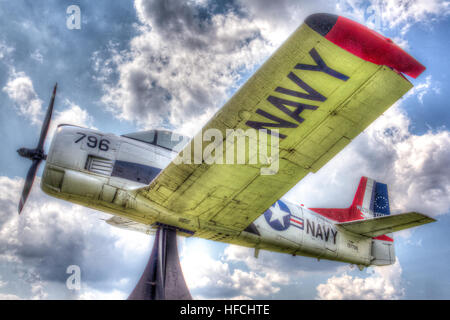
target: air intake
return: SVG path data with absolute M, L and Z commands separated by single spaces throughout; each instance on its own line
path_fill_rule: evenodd
M 86 167 L 87 170 L 91 172 L 103 175 L 110 176 L 112 172 L 113 166 L 114 161 L 109 159 L 97 157 L 95 156 L 89 156 L 87 160 Z

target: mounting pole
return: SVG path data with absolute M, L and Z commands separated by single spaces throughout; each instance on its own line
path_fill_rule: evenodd
M 192 300 L 191 296 L 184 279 L 179 259 L 177 245 L 176 229 L 169 226 L 162 225 L 157 229 L 151 254 L 146 267 L 138 283 L 128 298 L 128 300 Z

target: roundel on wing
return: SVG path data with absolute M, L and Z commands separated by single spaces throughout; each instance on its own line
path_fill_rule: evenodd
M 264 214 L 265 219 L 267 223 L 268 223 L 270 227 L 278 231 L 282 231 L 287 229 L 290 225 L 290 219 L 291 213 L 287 205 L 280 200 L 277 200 Z

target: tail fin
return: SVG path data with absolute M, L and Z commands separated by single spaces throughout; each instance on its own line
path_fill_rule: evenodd
M 350 207 L 345 209 L 333 209 L 311 208 L 315 212 L 342 223 L 353 221 L 369 219 L 377 217 L 390 215 L 389 199 L 387 185 L 363 176 L 360 180 L 354 199 Z M 371 259 L 371 265 L 390 265 L 395 263 L 395 254 L 393 233 L 377 236 L 372 238 Z
M 413 212 L 390 216 L 390 209 L 387 185 L 363 176 L 360 180 L 353 202 L 349 208 L 341 209 L 309 208 L 309 209 L 337 222 L 336 224 L 351 232 L 365 236 L 372 237 L 371 252 L 371 260 L 370 264 L 379 266 L 395 264 L 395 257 L 394 240 L 392 231 L 397 231 L 435 221 L 435 220 L 422 214 Z
M 351 220 L 367 219 L 383 215 L 390 215 L 390 209 L 387 185 L 383 183 L 377 182 L 375 180 L 362 176 L 352 204 L 349 209 L 349 218 L 353 218 Z
M 363 176 L 360 180 L 355 196 L 351 205 L 349 208 L 342 209 L 332 208 L 310 208 L 310 210 L 314 211 L 326 217 L 339 222 L 344 222 L 358 220 L 367 219 L 384 215 L 390 215 L 389 199 L 387 185 Z
M 349 209 L 352 220 L 363 219 L 368 219 L 381 216 L 390 215 L 389 199 L 387 185 L 363 176 L 361 177 L 359 185 L 352 204 Z M 371 258 L 371 264 L 380 266 L 385 265 L 390 265 L 395 263 L 395 249 L 393 243 L 394 240 L 393 233 L 387 233 L 389 234 L 382 235 L 372 238 Z

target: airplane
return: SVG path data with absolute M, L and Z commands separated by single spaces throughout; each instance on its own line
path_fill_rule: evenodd
M 363 267 L 395 264 L 394 232 L 436 221 L 422 213 L 412 212 L 391 215 L 387 184 L 362 176 L 352 204 L 347 208 L 309 208 L 283 200 L 282 196 L 310 172 L 315 173 L 409 90 L 414 87 L 405 76 L 418 77 L 426 68 L 389 39 L 350 19 L 332 14 L 318 13 L 310 16 L 188 143 L 179 143 L 187 140 L 168 130 L 151 130 L 118 136 L 113 134 L 66 124 L 57 127 L 47 155 L 43 148 L 53 109 L 57 87 L 55 86 L 42 128 L 38 146 L 34 149 L 20 148 L 17 153 L 34 161 L 28 172 L 19 206 L 19 214 L 23 209 L 40 163 L 46 161 L 41 180 L 41 189 L 51 196 L 112 214 L 107 223 L 117 227 L 157 235 L 149 264 L 130 298 L 143 297 L 144 287 L 150 284 L 153 298 L 191 298 L 188 291 L 178 290 L 181 294 L 172 293 L 183 286 L 184 280 L 177 260 L 175 235 L 201 238 L 254 248 L 256 257 L 263 250 L 338 261 Z M 226 138 L 228 129 L 257 130 L 269 140 L 278 141 L 277 171 L 270 174 L 261 174 L 261 168 L 267 168 L 270 161 L 251 162 L 250 142 L 245 145 L 247 155 L 243 164 L 225 164 L 211 163 L 205 160 L 181 164 L 174 160 L 182 154 L 195 157 L 191 145 L 208 129 L 219 130 Z M 169 280 L 170 274 L 167 268 L 180 275 L 178 280 Z M 224 139 L 216 142 L 216 146 L 227 148 Z

